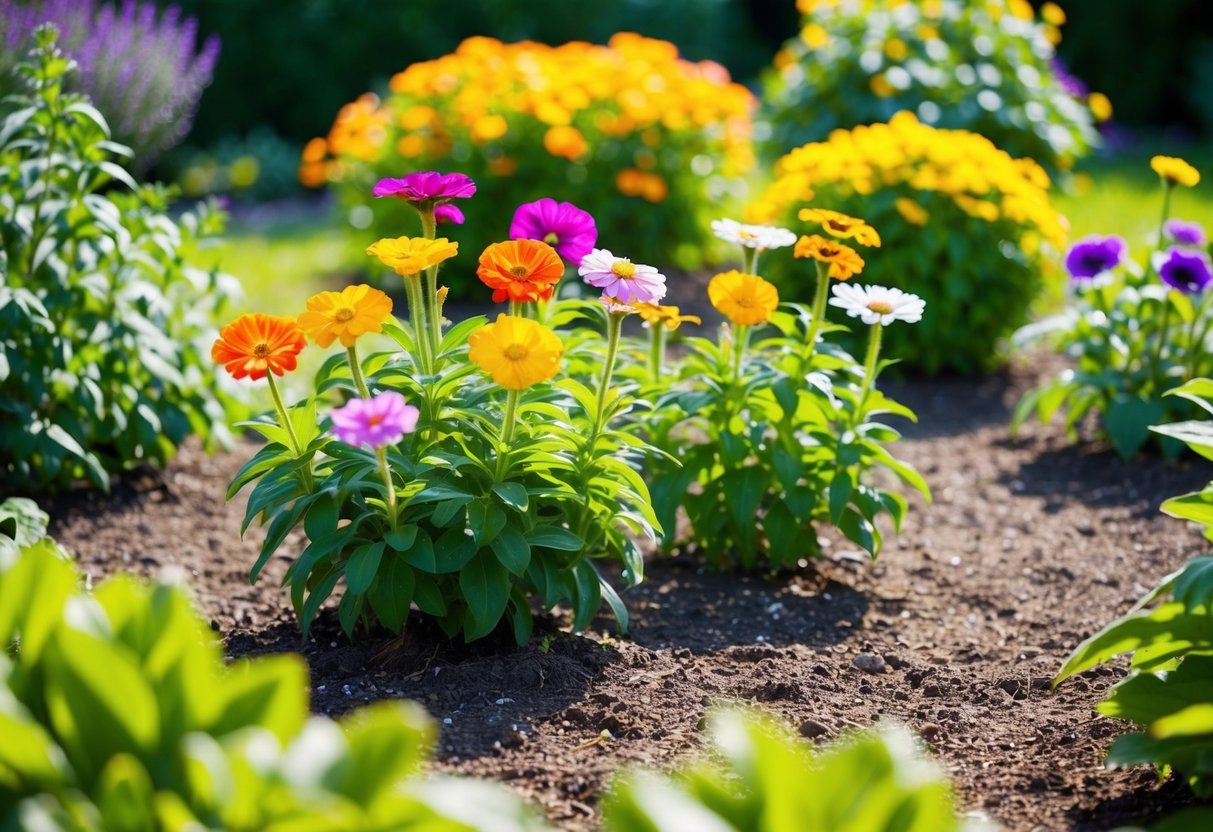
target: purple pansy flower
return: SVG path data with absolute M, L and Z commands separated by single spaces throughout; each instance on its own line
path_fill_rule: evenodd
M 344 406 L 331 412 L 332 424 L 331 432 L 338 440 L 355 447 L 363 445 L 379 448 L 398 443 L 405 433 L 415 432 L 419 415 L 419 409 L 407 404 L 403 395 L 393 391 L 387 391 L 368 399 L 353 398 Z
M 542 241 L 552 246 L 568 262 L 577 264 L 594 249 L 598 234 L 594 218 L 587 212 L 568 202 L 558 202 L 550 198 L 543 198 L 536 201 L 520 205 L 514 213 L 509 232 L 511 239 L 530 239 Z
M 401 178 L 381 178 L 374 187 L 372 192 L 374 197 L 394 197 L 416 203 L 442 203 L 453 199 L 471 197 L 476 191 L 476 185 L 469 177 L 461 173 L 444 174 L 432 171 L 411 173 Z
M 635 303 L 657 303 L 666 295 L 665 277 L 652 266 L 631 263 L 629 259 L 615 256 L 607 249 L 594 249 L 580 261 L 579 273 L 588 285 L 604 290 L 603 294 L 612 298 L 620 304 L 629 305 Z
M 1164 225 L 1164 234 L 1170 239 L 1180 245 L 1201 247 L 1207 244 L 1207 236 L 1202 226 L 1197 222 L 1189 222 L 1178 219 L 1170 219 Z
M 439 223 L 449 223 L 455 225 L 461 225 L 465 222 L 465 217 L 462 211 L 456 206 L 452 204 L 439 204 L 434 208 L 435 220 Z
M 1208 255 L 1203 251 L 1172 248 L 1155 256 L 1155 265 L 1159 275 L 1164 283 L 1186 294 L 1193 294 L 1203 291 L 1213 280 L 1213 266 Z
M 1065 259 L 1066 268 L 1074 279 L 1089 279 L 1120 265 L 1124 258 L 1127 248 L 1124 239 L 1118 236 L 1108 236 L 1092 235 L 1077 241 L 1069 250 Z

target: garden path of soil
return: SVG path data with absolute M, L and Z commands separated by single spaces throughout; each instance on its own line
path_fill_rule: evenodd
M 819 570 L 779 581 L 706 573 L 687 557 L 651 562 L 646 583 L 625 594 L 633 622 L 629 639 L 607 638 L 612 625 L 600 619 L 597 632 L 567 636 L 549 619 L 525 649 L 504 640 L 458 647 L 414 621 L 406 637 L 352 645 L 340 635 L 332 610 L 323 614 L 308 643 L 301 645 L 285 592 L 276 586 L 287 561 L 278 557 L 258 586 L 246 581 L 261 534 L 239 541 L 240 504 L 224 505 L 225 486 L 249 449 L 211 458 L 186 450 L 162 478 L 127 482 L 110 495 L 67 498 L 51 506 L 55 533 L 96 579 L 123 568 L 154 575 L 167 567 L 182 570 L 232 656 L 301 649 L 312 667 L 314 709 L 334 715 L 385 696 L 418 699 L 443 724 L 436 769 L 500 779 L 540 805 L 561 829 L 595 829 L 598 799 L 611 774 L 627 763 L 667 767 L 700 747 L 699 720 L 714 701 L 754 700 L 799 724 L 803 734 L 822 741 L 885 717 L 905 723 L 926 739 L 955 781 L 964 810 L 995 818 L 1011 830 L 1107 830 L 1128 822 L 1150 822 L 1189 801 L 1182 784 L 1160 783 L 1149 769 L 1104 772 L 1102 753 L 1126 724 L 1096 716 L 1091 708 L 1124 669 L 1093 669 L 1050 693 L 1047 683 L 1072 648 L 1203 547 L 1197 530 L 1156 511 L 1164 498 L 1203 486 L 1211 478 L 1207 463 L 1122 462 L 1106 451 L 1071 447 L 1055 427 L 1028 427 L 1017 443 L 1007 436 L 1008 408 L 1040 371 L 1022 367 L 1004 378 L 909 382 L 891 390 L 922 416 L 894 451 L 918 466 L 934 489 L 935 505 L 915 504 L 903 530 L 874 565 L 858 559 L 836 538 Z M 853 662 L 860 653 L 882 657 L 885 673 L 863 672 Z M 589 745 L 605 729 L 613 738 Z

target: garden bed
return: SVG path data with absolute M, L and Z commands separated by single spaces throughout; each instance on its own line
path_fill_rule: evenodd
M 688 558 L 650 562 L 647 582 L 625 595 L 633 620 L 629 639 L 611 637 L 610 628 L 568 637 L 552 619 L 541 620 L 531 645 L 518 650 L 509 637 L 459 647 L 414 621 L 403 638 L 378 637 L 353 646 L 341 635 L 334 612 L 323 612 L 307 642 L 301 643 L 286 593 L 277 586 L 287 562 L 277 557 L 255 587 L 246 581 L 261 532 L 239 539 L 240 506 L 223 504 L 223 491 L 249 449 L 209 459 L 191 447 L 162 476 L 133 477 L 108 496 L 86 494 L 52 503 L 53 533 L 95 578 L 123 569 L 148 574 L 180 569 L 233 656 L 302 649 L 312 667 L 314 709 L 331 715 L 384 696 L 417 699 L 443 724 L 438 769 L 500 779 L 534 799 L 562 829 L 594 829 L 598 796 L 614 770 L 636 762 L 664 767 L 698 747 L 698 721 L 714 700 L 755 700 L 796 722 L 806 736 L 825 739 L 884 716 L 906 723 L 929 742 L 956 781 L 964 809 L 999 819 L 1008 829 L 1098 830 L 1157 818 L 1189 800 L 1181 783 L 1160 783 L 1149 769 L 1103 772 L 1103 751 L 1126 724 L 1095 716 L 1091 708 L 1122 672 L 1098 667 L 1051 694 L 1047 683 L 1077 642 L 1122 612 L 1162 576 L 1202 549 L 1197 530 L 1156 510 L 1165 498 L 1201 487 L 1210 477 L 1204 463 L 1121 462 L 1108 452 L 1069 446 L 1056 427 L 1031 427 L 1014 443 L 1006 430 L 1010 407 L 1040 372 L 1023 368 L 1003 378 L 908 383 L 888 391 L 921 414 L 897 453 L 920 468 L 935 492 L 934 506 L 915 504 L 902 533 L 871 566 L 836 535 L 819 569 L 776 582 L 706 573 Z

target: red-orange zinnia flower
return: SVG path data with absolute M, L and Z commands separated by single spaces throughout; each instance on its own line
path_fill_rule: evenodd
M 212 347 L 212 360 L 221 364 L 236 379 L 249 378 L 253 380 L 263 379 L 269 371 L 280 376 L 296 368 L 298 355 L 306 344 L 306 337 L 293 317 L 254 313 L 242 315 L 224 327 Z
M 520 239 L 489 245 L 481 255 L 477 274 L 481 281 L 494 290 L 492 297 L 493 302 L 511 301 L 530 302 L 549 299 L 552 295 L 554 288 L 564 274 L 564 263 L 553 247 L 541 241 Z

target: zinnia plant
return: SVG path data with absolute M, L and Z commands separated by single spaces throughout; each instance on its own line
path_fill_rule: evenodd
M 1194 187 L 1200 182 L 1199 172 L 1181 158 L 1158 156 L 1151 161 L 1162 188 L 1162 216 L 1154 248 L 1137 260 L 1130 258 L 1126 241 L 1116 236 L 1090 236 L 1074 243 L 1063 260 L 1070 277 L 1072 305 L 1063 313 L 1023 328 L 1015 338 L 1023 346 L 1046 337 L 1075 361 L 1075 365 L 1021 398 L 1013 417 L 1013 430 L 1035 415 L 1045 422 L 1062 412 L 1067 433 L 1076 437 L 1089 414 L 1096 414 L 1094 438 L 1106 438 L 1119 455 L 1127 459 L 1153 439 L 1167 456 L 1182 452 L 1183 444 L 1148 429 L 1151 425 L 1186 418 L 1193 413 L 1190 401 L 1166 395 L 1189 380 L 1213 374 L 1208 338 L 1213 327 L 1213 270 L 1206 232 L 1200 225 L 1170 217 L 1171 205 L 1175 189 Z

